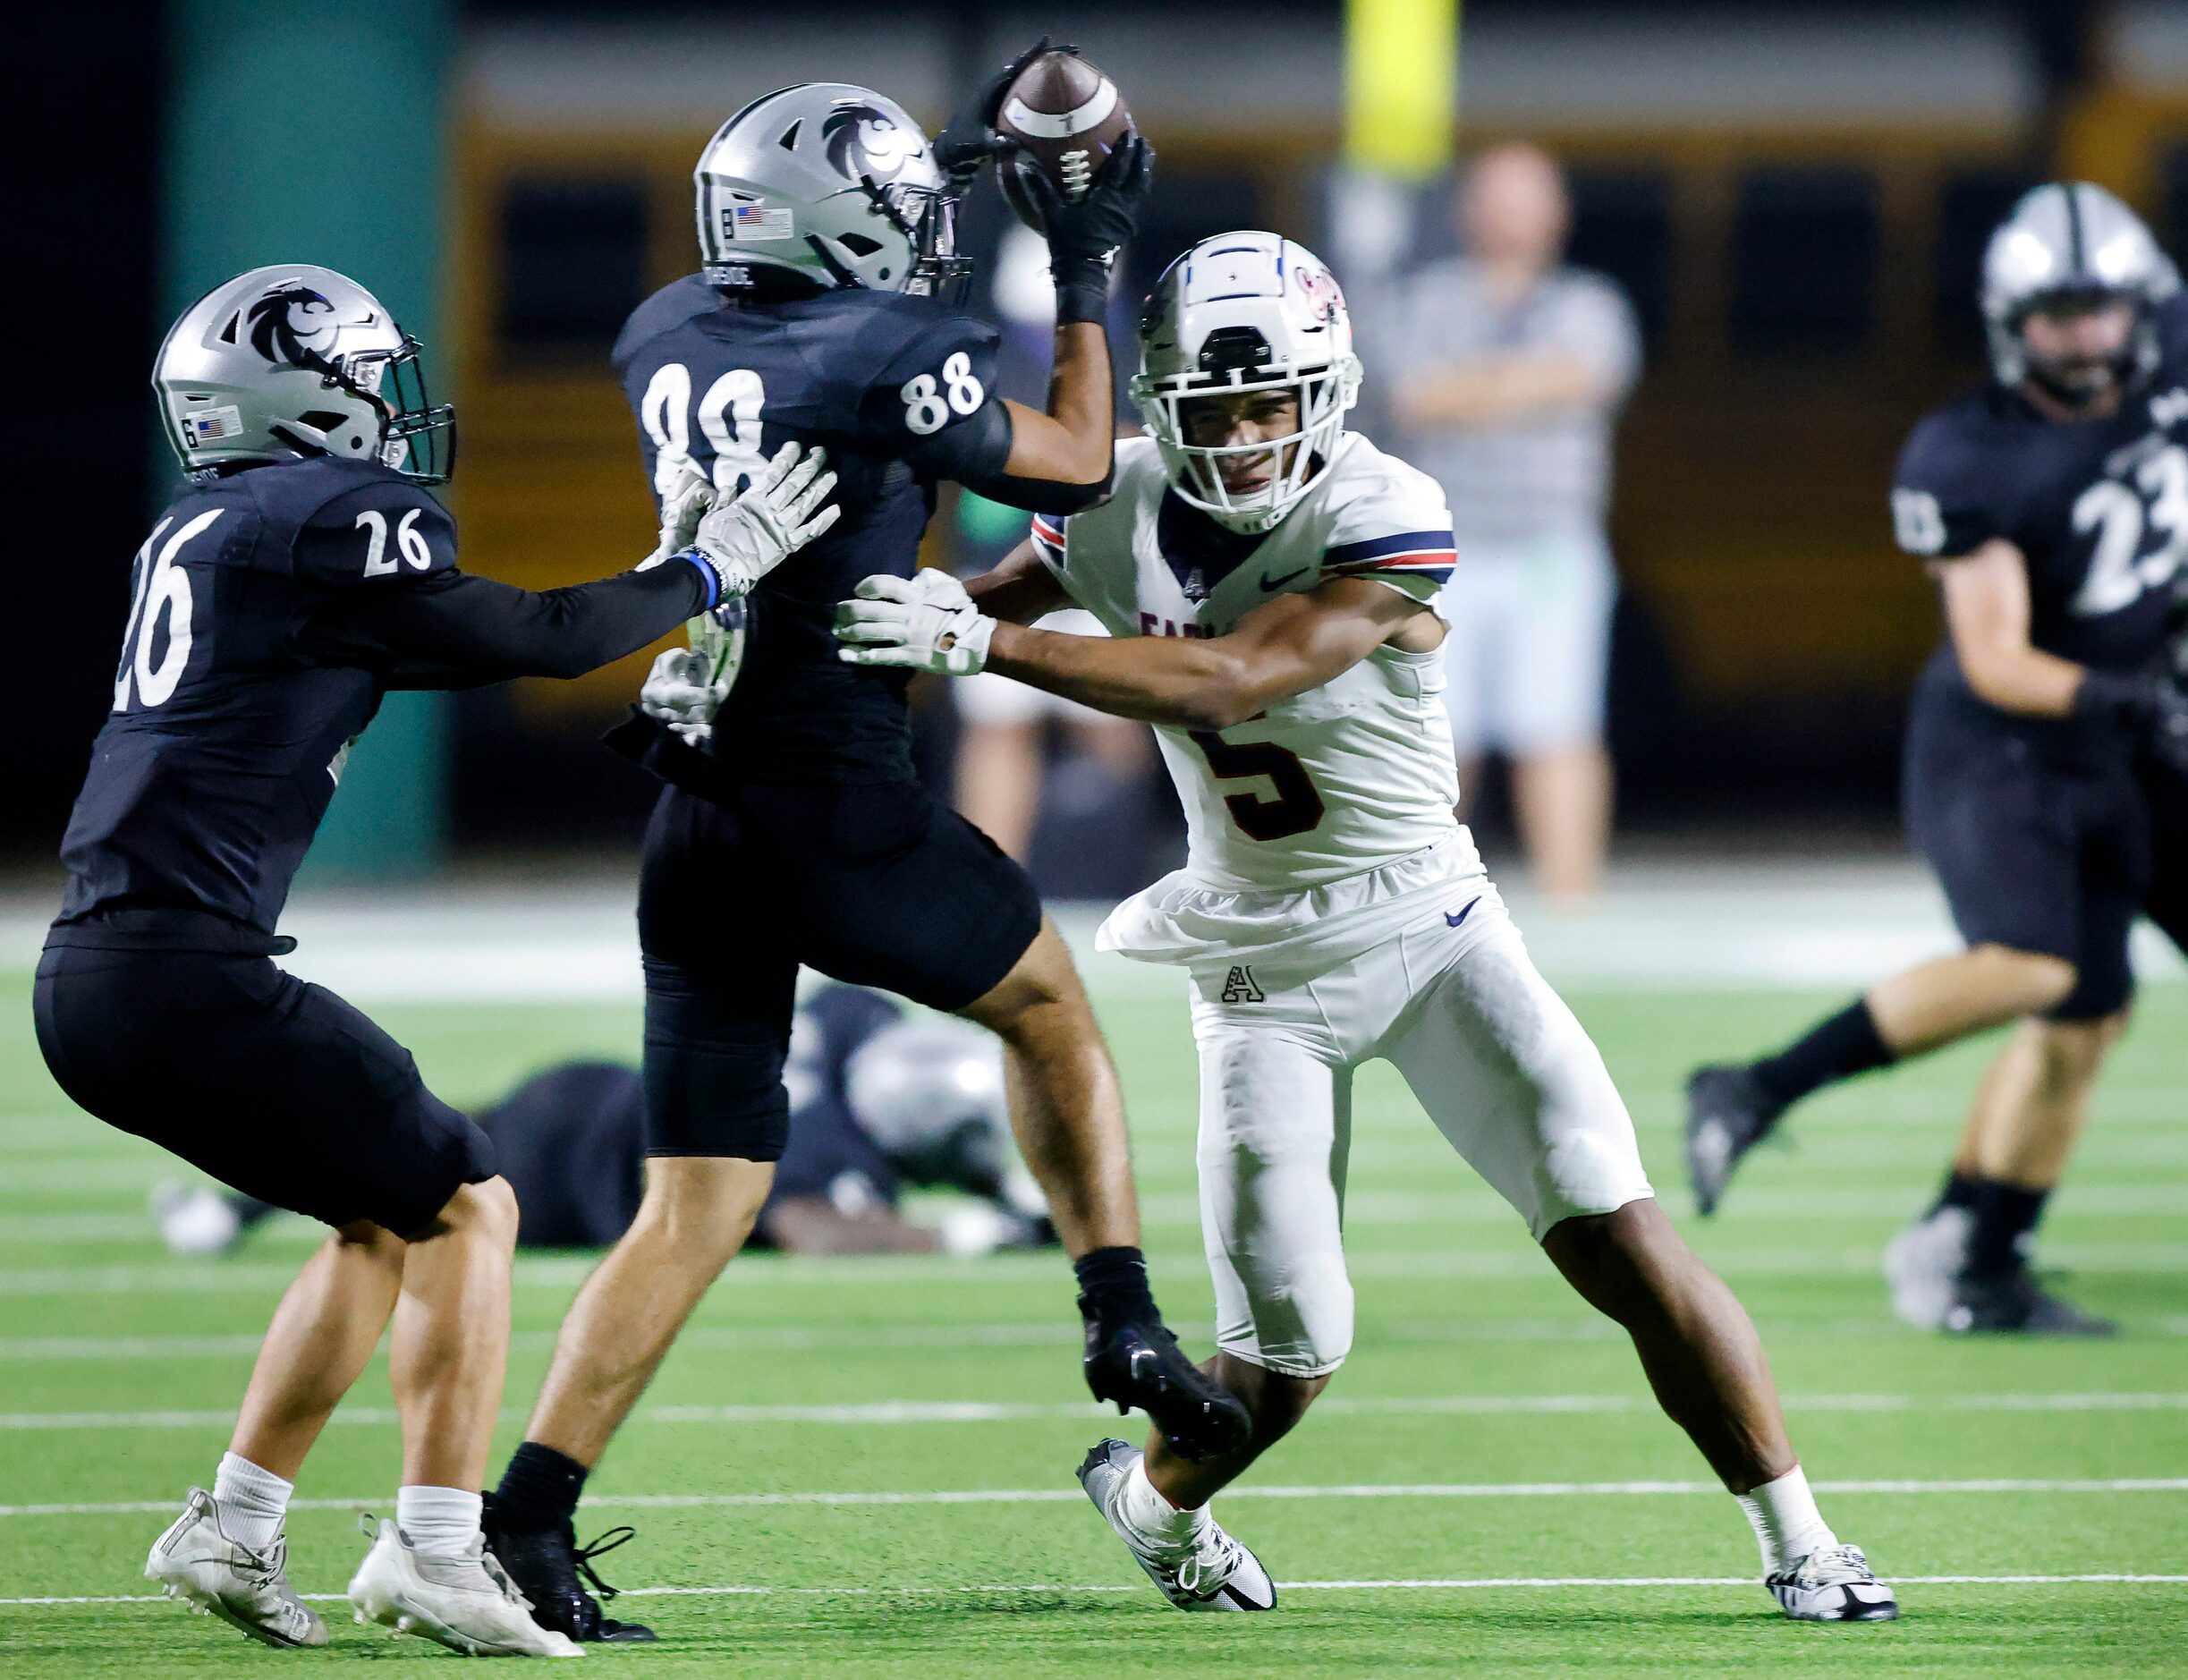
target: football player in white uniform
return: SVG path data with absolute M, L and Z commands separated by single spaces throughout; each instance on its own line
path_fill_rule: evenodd
M 1188 969 L 1202 1074 L 1199 1162 L 1204 1233 L 1219 1306 L 1216 1375 L 1249 1404 L 1256 1429 L 1241 1451 L 1195 1464 L 1164 1447 L 1103 1441 L 1081 1468 L 1087 1491 L 1170 1601 L 1185 1609 L 1268 1609 L 1276 1597 L 1268 1572 L 1208 1514 L 1208 1499 L 1297 1422 L 1350 1350 L 1354 1311 L 1339 1234 L 1353 1070 L 1376 1056 L 1394 1063 L 1451 1144 L 1512 1204 L 1575 1289 L 1630 1331 L 1655 1393 L 1744 1507 L 1760 1542 L 1767 1586 L 1795 1619 L 1881 1621 L 1898 1614 L 1893 1594 L 1821 1519 L 1788 1440 L 1761 1345 L 1742 1307 L 1676 1235 L 1652 1197 L 1629 1116 L 1597 1050 L 1571 1012 L 1537 973 L 1454 810 L 1456 795 L 1434 601 L 1453 564 L 1450 515 L 1434 482 L 1344 427 L 1361 378 L 1343 298 L 1327 267 L 1294 242 L 1259 232 L 1205 240 L 1169 267 L 1145 309 L 1135 389 L 1149 436 L 1118 444 L 1112 498 L 1065 520 L 1037 518 L 1030 541 L 967 590 L 938 573 L 868 579 L 837 616 L 846 660 L 961 675 L 985 668 L 1154 726 L 1190 821 L 1189 862 L 1117 909 L 1100 931 L 1103 947 Z M 1110 638 L 1064 636 L 1023 626 L 1073 603 L 1100 618 Z

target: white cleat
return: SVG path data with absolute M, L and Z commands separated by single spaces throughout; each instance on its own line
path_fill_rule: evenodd
M 1814 1552 L 1767 1576 L 1764 1582 L 1790 1619 L 1822 1622 L 1868 1622 L 1897 1619 L 1901 1610 L 1890 1588 L 1875 1577 L 1860 1547 L 1840 1543 Z
M 180 1258 L 224 1254 L 235 1245 L 242 1231 L 239 1216 L 225 1197 L 208 1186 L 187 1186 L 175 1180 L 164 1180 L 153 1188 L 148 1203 L 167 1251 Z
M 377 1520 L 367 1515 L 360 1524 L 374 1541 L 347 1591 L 358 1623 L 377 1623 L 398 1633 L 415 1633 L 467 1656 L 582 1657 L 582 1648 L 560 1633 L 542 1628 L 532 1620 L 530 1607 L 480 1540 L 475 1540 L 473 1552 L 455 1558 L 419 1555 L 392 1521 Z
M 1276 1607 L 1276 1588 L 1258 1557 L 1209 1518 L 1192 1540 L 1175 1548 L 1152 1546 L 1121 1520 L 1116 1509 L 1117 1492 L 1142 1453 L 1122 1441 L 1111 1438 L 1096 1444 L 1080 1467 L 1077 1475 L 1089 1498 L 1118 1535 L 1144 1572 L 1175 1607 L 1183 1611 L 1267 1611 Z
M 1942 1208 L 1905 1227 L 1892 1239 L 1885 1252 L 1884 1268 L 1895 1317 L 1915 1328 L 1932 1331 L 1945 1329 L 1955 1301 L 1956 1282 L 1964 1265 L 1973 1218 L 1966 1209 Z
M 220 1526 L 216 1502 L 203 1489 L 192 1489 L 182 1513 L 151 1548 L 143 1573 L 169 1596 L 187 1602 L 199 1613 L 222 1619 L 252 1638 L 279 1648 L 315 1647 L 326 1644 L 328 1633 L 319 1616 L 300 1600 L 285 1580 L 286 1539 L 280 1536 L 266 1552 L 257 1552 L 229 1538 Z

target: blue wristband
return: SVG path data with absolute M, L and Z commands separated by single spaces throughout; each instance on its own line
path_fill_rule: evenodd
M 679 553 L 675 557 L 687 561 L 698 570 L 705 581 L 708 596 L 703 608 L 709 611 L 719 605 L 721 597 L 721 576 L 712 564 L 695 550 L 688 549 Z

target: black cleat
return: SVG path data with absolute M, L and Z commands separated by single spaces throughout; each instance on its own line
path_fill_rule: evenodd
M 1194 1462 L 1227 1455 L 1243 1446 L 1251 1431 L 1251 1419 L 1242 1401 L 1186 1358 L 1171 1332 L 1159 1322 L 1106 1322 L 1090 1317 L 1086 1322 L 1084 1371 L 1096 1400 L 1115 1402 L 1121 1413 L 1134 1408 L 1143 1411 L 1174 1451 Z
M 2090 1314 L 2046 1292 L 2035 1276 L 2023 1267 L 1990 1277 L 1961 1277 L 1955 1280 L 1941 1328 L 1951 1334 L 2099 1338 L 2118 1335 L 2119 1326 L 2113 1320 Z
M 573 1525 L 567 1520 L 549 1529 L 513 1530 L 501 1519 L 492 1493 L 485 1497 L 482 1523 L 487 1546 L 528 1601 L 536 1624 L 580 1642 L 649 1642 L 657 1638 L 649 1627 L 605 1616 L 599 1602 L 620 1595 L 596 1573 L 590 1560 L 632 1540 L 634 1532 L 627 1526 L 611 1530 L 583 1548 L 575 1546 Z
M 1735 1167 L 1745 1153 L 1766 1135 L 1784 1112 L 1785 1106 L 1767 1095 L 1746 1066 L 1714 1065 L 1699 1068 L 1687 1080 L 1686 1159 L 1697 1211 L 1704 1217 L 1714 1213 Z

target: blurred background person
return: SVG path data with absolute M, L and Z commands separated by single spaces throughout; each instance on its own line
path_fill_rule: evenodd
M 882 994 L 834 983 L 818 989 L 798 1008 L 784 1077 L 793 1107 L 788 1145 L 751 1243 L 802 1254 L 944 1252 L 966 1254 L 1054 1244 L 1057 1239 L 1037 1187 L 1012 1152 L 998 1043 L 989 1035 L 942 1017 L 913 1016 Z M 638 1209 L 643 1179 L 642 1084 L 636 1068 L 615 1062 L 570 1061 L 539 1073 L 473 1117 L 491 1139 L 521 1207 L 520 1248 L 606 1247 L 622 1235 Z M 178 1257 L 231 1252 L 278 1208 L 215 1186 L 169 1182 L 156 1187 L 150 1202 L 164 1243 Z M 900 1206 L 907 1187 L 955 1192 L 966 1199 L 931 1226 L 908 1218 Z
M 1446 644 L 1447 694 L 1463 793 L 1472 794 L 1487 753 L 1508 758 L 1519 834 L 1541 890 L 1559 900 L 1579 901 L 1599 885 L 1612 817 L 1612 769 L 1603 737 L 1604 694 L 1616 582 L 1604 527 L 1610 482 L 1612 427 L 1639 368 L 1639 338 L 1630 305 L 1614 281 L 1561 263 L 1572 215 L 1559 167 L 1534 145 L 1506 144 L 1481 155 L 1464 174 L 1454 201 L 1463 255 L 1418 270 L 1400 289 L 1394 344 L 1402 348 L 1392 401 L 1400 449 L 1444 485 L 1454 518 L 1458 564 L 1442 601 L 1453 630 Z
M 1154 753 L 1146 726 L 1107 716 L 999 675 L 981 674 L 951 686 L 961 727 L 954 771 L 954 802 L 962 813 L 1022 863 L 1031 861 L 1033 837 L 1046 802 L 1065 820 L 1129 817 L 1121 832 L 1143 832 L 1150 819 L 1141 809 Z M 1031 230 L 1013 223 L 1003 231 L 992 272 L 991 305 L 1003 336 L 997 352 L 998 389 L 1004 396 L 1039 404 L 1043 399 L 1055 323 L 1055 301 L 1046 245 Z M 966 491 L 959 499 L 960 573 L 967 577 L 985 573 L 1026 537 L 1027 515 Z M 1120 381 L 1135 364 L 1124 282 L 1113 293 L 1109 334 Z M 1044 619 L 1040 627 L 1061 633 L 1106 634 L 1092 615 L 1074 608 Z

